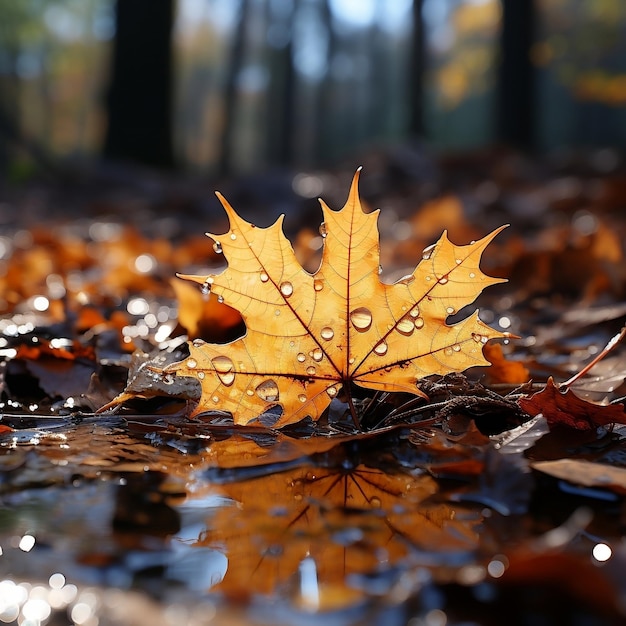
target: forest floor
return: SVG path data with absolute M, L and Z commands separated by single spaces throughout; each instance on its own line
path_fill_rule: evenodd
M 626 542 L 626 415 L 624 411 L 626 348 L 620 338 L 626 316 L 626 164 L 611 150 L 561 155 L 539 161 L 495 151 L 435 161 L 409 147 L 368 155 L 362 162 L 329 172 L 269 172 L 218 183 L 120 168 L 6 188 L 0 202 L 0 618 L 4 623 L 100 625 L 259 624 L 492 624 L 622 624 L 626 619 Z M 285 230 L 304 269 L 316 271 L 321 251 L 319 196 L 336 210 L 342 206 L 357 165 L 363 165 L 361 196 L 370 208 L 380 208 L 382 281 L 393 282 L 411 271 L 444 229 L 454 243 L 467 244 L 503 224 L 511 224 L 487 248 L 480 267 L 487 275 L 509 279 L 486 290 L 476 301 L 482 321 L 517 338 L 488 344 L 485 353 L 492 366 L 424 381 L 429 399 L 358 397 L 364 405 L 375 405 L 364 433 L 343 418 L 347 406 L 338 400 L 317 424 L 307 422 L 276 431 L 261 424 L 237 428 L 226 414 L 188 419 L 194 392 L 181 384 L 155 390 L 144 365 L 160 354 L 170 361 L 185 358 L 188 338 L 227 343 L 246 331 L 238 312 L 175 276 L 221 271 L 224 261 L 204 232 L 225 233 L 228 221 L 212 192 L 219 190 L 246 219 L 265 227 L 285 212 Z M 547 389 L 553 396 L 533 412 L 520 400 Z M 97 413 L 130 387 L 131 393 L 112 411 Z M 616 337 L 606 354 L 588 373 L 576 377 Z

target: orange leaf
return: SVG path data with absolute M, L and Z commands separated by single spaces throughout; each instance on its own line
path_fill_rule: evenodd
M 485 357 L 492 363 L 487 369 L 487 378 L 491 384 L 505 383 L 510 384 L 522 383 L 530 380 L 530 374 L 527 368 L 519 361 L 513 361 L 507 360 L 503 352 L 501 344 L 495 343 L 486 345 L 484 351 Z
M 282 216 L 269 228 L 258 228 L 239 217 L 226 200 L 219 196 L 231 222 L 228 233 L 211 236 L 230 264 L 220 275 L 181 276 L 209 287 L 218 298 L 241 313 L 247 328 L 245 336 L 225 345 L 193 341 L 188 360 L 165 367 L 165 372 L 200 379 L 203 393 L 193 415 L 215 409 L 231 412 L 236 424 L 246 424 L 271 407 L 280 406 L 283 413 L 274 426 L 284 426 L 309 416 L 316 420 L 343 388 L 350 397 L 352 385 L 378 390 L 423 395 L 417 384 L 424 376 L 462 371 L 472 366 L 489 364 L 482 355 L 483 345 L 491 338 L 507 336 L 481 323 L 476 312 L 451 326 L 445 320 L 475 299 L 484 288 L 503 280 L 487 276 L 478 268 L 483 250 L 501 229 L 464 247 L 451 244 L 445 232 L 435 245 L 426 250 L 414 272 L 390 286 L 379 279 L 379 235 L 377 227 L 378 212 L 364 213 L 359 199 L 357 171 L 344 209 L 333 211 L 322 201 L 324 246 L 320 268 L 312 275 L 302 268 L 282 230 Z
M 561 392 L 550 376 L 545 388 L 529 397 L 521 397 L 518 402 L 522 409 L 531 415 L 535 416 L 541 413 L 545 416 L 550 427 L 562 424 L 580 430 L 587 430 L 614 423 L 626 423 L 626 415 L 623 404 L 601 405 L 586 401 L 576 396 L 569 388 Z

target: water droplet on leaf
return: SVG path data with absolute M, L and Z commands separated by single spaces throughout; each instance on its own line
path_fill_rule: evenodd
M 263 400 L 269 402 L 276 402 L 279 398 L 279 390 L 275 380 L 269 379 L 259 384 L 256 388 L 256 394 Z
M 315 348 L 317 349 L 313 350 L 311 355 L 314 360 L 318 362 L 322 361 L 323 355 L 323 351 L 319 348 Z
M 226 356 L 217 356 L 211 362 L 219 378 L 224 385 L 228 386 L 232 385 L 235 379 L 234 364 L 230 358 Z
M 299 394 L 298 396 L 298 400 L 303 403 L 305 403 L 307 400 L 307 398 L 305 394 Z
M 266 283 L 269 279 L 269 277 L 267 273 L 263 272 L 261 272 L 260 277 L 261 282 Z
M 186 363 L 186 364 L 189 369 L 193 369 L 197 367 L 197 362 L 195 359 L 191 358 L 189 358 Z
M 444 275 L 440 278 L 439 278 L 438 282 L 443 285 L 444 283 L 445 285 L 448 281 L 448 277 Z
M 220 254 L 223 252 L 222 246 L 220 242 L 219 241 L 215 241 L 213 244 L 213 249 L 215 253 Z
M 422 253 L 422 258 L 423 260 L 427 260 L 431 258 L 432 253 L 436 245 L 437 244 L 432 244 L 424 249 Z
M 286 281 L 282 283 L 281 283 L 279 288 L 281 293 L 286 297 L 292 296 L 293 292 L 293 286 L 291 282 Z
M 324 238 L 326 237 L 328 233 L 326 224 L 324 223 L 326 222 L 322 222 L 319 227 L 319 231 L 320 235 Z
M 317 279 L 315 280 L 314 281 L 314 290 L 318 292 L 322 290 L 324 286 L 324 284 L 322 280 Z
M 301 353 L 300 352 L 297 356 L 297 358 L 298 362 L 303 363 L 306 359 L 306 358 L 305 354 Z
M 386 342 L 382 341 L 374 347 L 374 351 L 377 355 L 381 356 L 387 353 L 388 347 L 388 346 Z
M 325 340 L 331 340 L 334 336 L 334 332 L 332 328 L 328 327 L 325 327 L 321 329 L 321 337 Z
M 370 310 L 364 307 L 360 307 L 353 310 L 350 314 L 350 320 L 355 329 L 360 332 L 364 332 L 370 328 L 372 323 L 372 314 Z
M 313 366 L 309 366 L 306 371 L 306 373 L 310 376 L 312 376 L 316 374 L 316 368 Z
M 397 331 L 404 335 L 411 335 L 415 329 L 415 325 L 412 319 L 405 317 L 399 321 L 396 327 Z

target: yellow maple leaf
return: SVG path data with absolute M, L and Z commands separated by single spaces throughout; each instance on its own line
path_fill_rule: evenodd
M 413 273 L 390 286 L 379 279 L 379 235 L 377 227 L 378 210 L 365 214 L 359 201 L 357 170 L 344 208 L 334 212 L 322 200 L 324 245 L 320 268 L 312 275 L 300 266 L 282 228 L 283 216 L 268 228 L 260 228 L 242 219 L 222 196 L 217 194 L 228 215 L 231 229 L 223 235 L 209 235 L 226 257 L 229 266 L 221 274 L 204 276 L 180 275 L 206 286 L 222 301 L 239 311 L 246 323 L 246 335 L 228 344 L 212 344 L 197 340 L 190 345 L 190 357 L 167 367 L 166 372 L 201 380 L 202 395 L 192 415 L 212 410 L 230 411 L 236 424 L 246 424 L 274 406 L 280 406 L 283 412 L 274 425 L 278 428 L 310 416 L 315 421 L 343 388 L 350 403 L 352 385 L 370 389 L 423 395 L 418 386 L 419 380 L 429 375 L 463 371 L 475 365 L 489 365 L 481 350 L 490 338 L 507 336 L 480 322 L 477 311 L 462 321 L 448 326 L 446 319 L 473 301 L 486 286 L 504 281 L 485 275 L 478 267 L 483 250 L 502 228 L 467 246 L 452 245 L 445 232 L 436 244 L 424 251 L 423 257 Z

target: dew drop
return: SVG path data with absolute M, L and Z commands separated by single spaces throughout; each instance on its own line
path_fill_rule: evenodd
M 455 313 L 455 308 L 450 306 L 446 308 L 446 313 L 450 315 Z
M 324 238 L 326 237 L 328 233 L 326 224 L 324 223 L 326 222 L 322 222 L 319 227 L 319 234 Z
M 438 280 L 439 284 L 446 284 L 448 281 L 448 277 L 444 275 Z
M 482 336 L 480 334 L 476 333 L 472 333 L 472 338 L 475 342 L 480 343 L 481 341 Z
M 248 389 L 247 388 L 246 393 L 249 396 L 253 396 L 254 394 L 253 390 L 252 389 Z
M 379 342 L 374 348 L 374 352 L 378 355 L 381 356 L 387 353 L 388 347 L 387 343 L 383 341 Z
M 212 400 L 216 405 L 219 401 L 219 397 L 217 395 L 213 395 L 215 396 L 212 396 Z
M 197 375 L 198 379 L 203 380 L 205 377 L 205 372 L 203 371 L 199 371 Z
M 431 276 L 429 275 L 428 274 L 425 278 L 426 281 L 431 281 Z
M 221 243 L 219 241 L 215 241 L 213 244 L 213 249 L 216 254 L 221 254 L 223 251 Z
M 481 340 L 481 343 L 485 344 L 487 343 L 489 339 L 488 337 L 483 335 L 480 340 Z
M 219 295 L 217 299 L 218 303 L 222 304 L 223 302 L 224 304 L 224 297 L 221 295 Z
M 419 310 L 418 306 L 414 306 L 409 312 L 409 315 L 414 318 L 417 318 L 419 315 Z
M 332 339 L 334 336 L 334 332 L 332 328 L 328 327 L 323 327 L 325 328 L 322 328 L 320 333 L 322 338 L 327 341 Z
M 322 361 L 323 356 L 323 352 L 320 348 L 316 348 L 316 349 L 312 351 L 311 355 L 314 360 L 318 362 Z
M 354 364 L 355 360 L 355 358 L 354 357 L 350 357 L 348 361 L 350 365 Z
M 380 276 L 383 272 L 383 268 L 382 265 L 379 265 L 378 269 L 378 273 Z
M 318 292 L 322 290 L 324 286 L 324 284 L 322 280 L 316 279 L 313 284 L 314 288 L 314 290 Z
M 306 359 L 306 358 L 305 354 L 301 353 L 300 352 L 297 356 L 297 361 L 301 363 L 303 363 Z
M 189 369 L 193 369 L 197 367 L 197 362 L 195 359 L 191 358 L 187 360 L 186 364 Z
M 259 384 L 256 388 L 256 394 L 263 400 L 269 402 L 276 402 L 279 398 L 279 390 L 275 380 L 269 379 Z
M 432 253 L 436 245 L 437 244 L 432 244 L 424 249 L 422 253 L 422 258 L 423 260 L 427 260 L 431 258 Z
M 474 272 L 470 272 L 469 274 L 469 278 L 473 279 L 474 277 L 475 279 L 476 275 Z
M 372 323 L 372 314 L 370 310 L 364 307 L 360 307 L 353 310 L 350 314 L 350 320 L 355 329 L 360 332 L 364 332 L 370 328 Z
M 212 359 L 212 364 L 219 378 L 224 385 L 228 386 L 232 385 L 235 379 L 234 364 L 230 358 L 226 356 L 219 356 Z
M 300 394 L 298 395 L 298 399 L 301 403 L 305 403 L 307 400 L 307 396 L 304 394 Z
M 451 347 L 446 347 L 444 350 L 444 354 L 447 356 L 451 356 L 453 353 L 453 351 Z
M 293 293 L 293 286 L 291 282 L 286 281 L 282 283 L 281 282 L 279 289 L 283 296 L 288 297 L 292 295 Z
M 402 284 L 407 285 L 411 284 L 415 279 L 416 278 L 414 274 L 410 274 L 400 278 L 397 282 L 398 284 Z
M 201 292 L 203 296 L 208 296 L 211 290 L 211 284 L 204 282 L 201 288 Z
M 314 376 L 316 373 L 316 369 L 314 366 L 310 366 L 306 369 L 306 373 L 310 376 Z
M 234 232 L 230 234 L 230 239 L 234 241 L 235 240 L 237 239 L 237 236 Z
M 452 345 L 453 351 L 458 352 L 462 351 L 461 350 L 461 345 L 457 343 L 457 344 Z
M 455 261 L 457 265 L 460 265 L 462 262 L 462 260 L 457 258 Z
M 379 497 L 373 496 L 369 501 L 370 506 L 377 509 L 381 508 L 382 504 L 382 503 Z
M 275 316 L 279 316 L 280 314 L 280 309 L 275 309 L 274 314 Z
M 396 327 L 397 331 L 404 335 L 408 336 L 412 334 L 415 329 L 415 325 L 413 320 L 407 317 L 405 317 L 399 321 Z
M 418 318 L 414 320 L 416 321 L 414 323 L 416 328 L 419 329 L 423 328 L 424 324 L 425 323 L 423 318 L 419 317 Z
M 265 272 L 261 272 L 260 277 L 261 282 L 265 283 L 269 280 L 269 276 Z
M 337 388 L 333 386 L 332 386 L 327 389 L 327 394 L 332 398 L 336 397 L 338 392 Z

